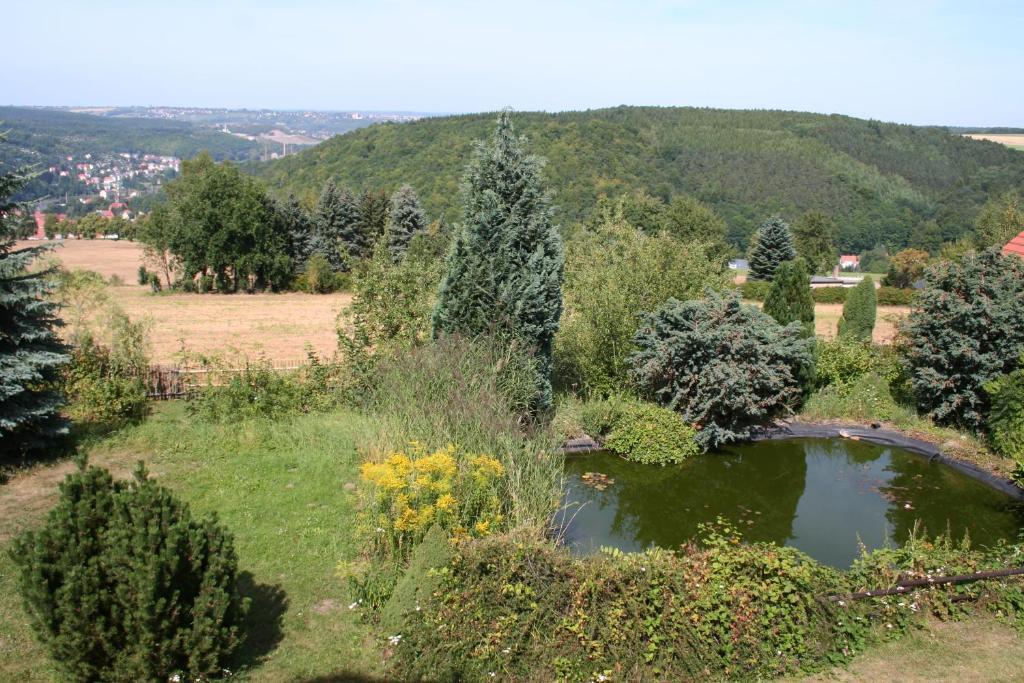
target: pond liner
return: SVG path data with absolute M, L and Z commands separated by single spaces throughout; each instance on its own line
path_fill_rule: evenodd
M 782 440 L 796 438 L 848 438 L 883 446 L 897 447 L 923 456 L 957 470 L 1017 500 L 1024 500 L 1024 490 L 1011 481 L 998 476 L 971 463 L 947 456 L 936 444 L 910 437 L 901 432 L 882 428 L 867 427 L 857 424 L 838 424 L 795 421 L 777 423 L 771 427 L 761 428 L 754 432 L 750 441 Z M 585 454 L 602 450 L 601 444 L 589 436 L 567 440 L 562 447 L 563 454 Z
M 998 476 L 974 464 L 948 456 L 935 444 L 910 437 L 899 431 L 853 424 L 846 425 L 842 424 L 799 422 L 782 422 L 770 427 L 757 429 L 750 441 L 784 440 L 794 438 L 846 438 L 863 441 L 877 445 L 897 447 L 923 456 L 957 470 L 997 490 L 1018 500 L 1024 500 L 1024 490 L 1011 481 Z

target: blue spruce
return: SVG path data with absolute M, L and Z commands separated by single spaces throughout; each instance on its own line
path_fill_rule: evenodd
M 30 266 L 49 247 L 45 245 L 17 249 L 14 240 L 18 207 L 8 199 L 28 179 L 22 172 L 8 172 L 0 176 L 0 456 L 12 457 L 49 444 L 56 437 L 67 432 L 66 424 L 59 414 L 64 401 L 58 386 L 61 369 L 70 359 L 55 330 L 60 324 L 55 303 L 46 298 L 51 288 L 50 270 L 30 271 Z
M 537 361 L 537 408 L 546 408 L 551 402 L 550 378 L 553 341 L 562 311 L 563 251 L 559 234 L 551 221 L 552 209 L 541 179 L 543 160 L 527 153 L 525 140 L 515 135 L 508 111 L 501 114 L 490 142 L 479 142 L 462 180 L 463 223 L 459 226 L 446 262 L 446 274 L 441 283 L 433 319 L 434 334 L 459 333 L 471 336 L 490 333 L 509 334 L 532 351 Z
M 776 270 L 782 263 L 795 259 L 796 253 L 794 239 L 788 224 L 779 217 L 772 216 L 759 226 L 751 249 L 749 279 L 772 281 Z

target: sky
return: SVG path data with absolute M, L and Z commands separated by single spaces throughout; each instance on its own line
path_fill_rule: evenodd
M 979 126 L 1024 126 L 1024 2 L 853 1 L 778 0 L 774 2 L 671 0 L 606 1 L 602 0 L 364 0 L 360 2 L 316 0 L 134 0 L 39 0 L 7 3 L 0 13 L 6 29 L 0 45 L 0 103 L 20 105 L 152 105 L 290 109 L 472 112 L 511 107 L 518 110 L 578 110 L 623 104 L 805 110 L 909 123 Z

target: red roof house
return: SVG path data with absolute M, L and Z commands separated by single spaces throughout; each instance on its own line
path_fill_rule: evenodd
M 1022 232 L 1012 239 L 1003 247 L 1002 252 L 1007 255 L 1011 254 L 1015 254 L 1023 258 L 1024 258 L 1024 232 Z

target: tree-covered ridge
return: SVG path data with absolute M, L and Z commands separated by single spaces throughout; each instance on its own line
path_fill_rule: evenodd
M 859 251 L 883 242 L 894 248 L 915 244 L 915 233 L 931 218 L 939 223 L 944 240 L 969 232 L 975 214 L 992 192 L 1024 187 L 1024 156 L 999 144 L 961 137 L 944 128 L 891 124 L 842 116 L 779 111 L 747 111 L 686 108 L 618 107 L 581 112 L 514 114 L 517 129 L 530 139 L 531 148 L 549 161 L 545 171 L 563 225 L 587 216 L 600 196 L 641 189 L 666 199 L 677 193 L 687 193 L 712 206 L 729 224 L 729 242 L 744 248 L 755 227 L 766 215 L 778 214 L 791 222 L 809 210 L 822 211 L 838 223 L 836 245 L 844 251 Z M 402 125 L 378 125 L 337 137 L 314 148 L 252 169 L 283 196 L 294 193 L 309 202 L 329 178 L 358 189 L 385 187 L 392 190 L 407 182 L 415 186 L 430 216 L 457 217 L 458 180 L 473 140 L 486 135 L 493 113 L 427 119 Z

